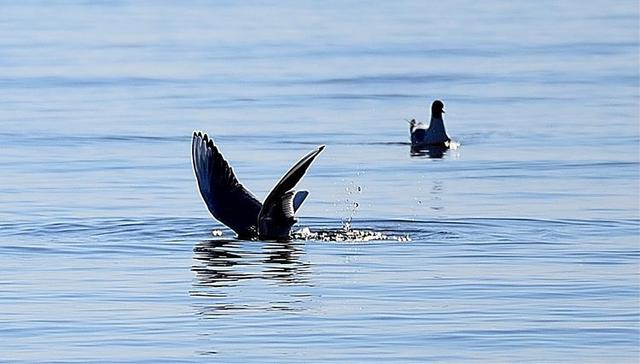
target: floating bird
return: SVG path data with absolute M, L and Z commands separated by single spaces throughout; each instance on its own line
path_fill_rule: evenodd
M 211 138 L 205 133 L 198 131 L 194 131 L 192 141 L 192 159 L 194 171 L 200 193 L 210 213 L 218 220 L 236 232 L 241 239 L 247 239 L 284 240 L 289 239 L 291 227 L 296 223 L 295 214 L 308 195 L 308 191 L 294 191 L 295 187 L 305 174 L 307 170 L 316 157 L 321 153 L 325 146 L 320 146 L 309 153 L 292 166 L 273 188 L 261 204 L 252 193 L 239 183 L 232 169 L 224 158 Z
M 451 141 L 446 132 L 442 114 L 445 114 L 444 105 L 441 100 L 436 100 L 432 103 L 431 110 L 431 119 L 428 128 L 421 122 L 416 123 L 415 119 L 409 120 L 411 137 L 411 142 L 413 147 L 426 147 L 435 146 L 448 148 Z

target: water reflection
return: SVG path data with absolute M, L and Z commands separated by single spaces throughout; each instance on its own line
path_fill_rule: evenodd
M 296 311 L 305 308 L 300 306 L 310 295 L 305 291 L 310 285 L 310 264 L 303 260 L 304 252 L 300 242 L 266 242 L 227 240 L 209 240 L 198 243 L 194 248 L 193 263 L 192 270 L 195 274 L 194 288 L 191 292 L 192 297 L 206 298 L 202 305 L 199 313 L 207 317 L 212 317 L 245 311 Z M 251 289 L 243 289 L 249 285 Z
M 246 241 L 228 240 L 211 240 L 198 243 L 194 248 L 194 265 L 191 270 L 195 272 L 199 285 L 211 287 L 220 287 L 233 285 L 240 281 L 250 279 L 260 279 L 273 280 L 286 284 L 299 284 L 308 282 L 308 277 L 310 265 L 300 259 L 302 255 L 302 250 L 299 242 L 292 241 L 286 242 L 267 242 L 263 243 Z
M 444 157 L 449 149 L 448 147 L 440 146 L 411 146 L 410 153 L 411 157 L 421 157 L 435 159 L 440 159 Z
M 433 183 L 432 188 L 430 192 L 431 200 L 431 209 L 437 211 L 444 210 L 444 204 L 442 198 L 444 188 L 442 180 L 434 180 Z

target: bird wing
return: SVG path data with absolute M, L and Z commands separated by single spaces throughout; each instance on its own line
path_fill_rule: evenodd
M 193 168 L 201 196 L 211 214 L 218 220 L 233 230 L 241 237 L 253 237 L 257 235 L 257 226 L 258 216 L 262 206 L 252 193 L 239 183 L 233 171 L 216 146 L 206 133 L 200 132 L 194 132 L 192 142 L 192 156 Z
M 279 181 L 274 187 L 265 199 L 258 217 L 259 234 L 262 236 L 271 236 L 280 237 L 289 234 L 290 227 L 295 223 L 294 214 L 308 195 L 308 191 L 301 191 L 295 194 L 293 190 L 317 156 L 321 153 L 325 146 L 322 145 L 309 153 L 301 159 L 293 166 L 289 170 Z
M 425 142 L 426 134 L 426 129 L 420 128 L 416 128 L 412 131 L 411 136 L 411 140 L 412 144 L 420 144 Z

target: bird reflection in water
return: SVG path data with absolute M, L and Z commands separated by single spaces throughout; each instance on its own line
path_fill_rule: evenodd
M 310 264 L 302 260 L 304 254 L 300 243 L 294 241 L 284 242 L 266 242 L 227 240 L 210 240 L 198 243 L 194 248 L 193 264 L 192 269 L 195 274 L 194 288 L 191 292 L 192 297 L 206 298 L 202 305 L 200 314 L 206 317 L 214 317 L 248 310 L 257 311 L 273 310 L 286 311 L 295 311 L 303 309 L 304 299 L 309 297 Z M 242 289 L 250 285 L 251 289 Z
M 411 146 L 410 153 L 411 157 L 421 157 L 433 159 L 440 159 L 444 157 L 449 149 L 450 148 L 443 146 L 433 145 L 431 146 Z

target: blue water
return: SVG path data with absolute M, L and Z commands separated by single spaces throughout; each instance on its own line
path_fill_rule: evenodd
M 640 14 L 637 1 L 562 1 L 506 2 L 488 1 L 421 2 L 417 1 L 372 2 L 30 1 L 0 2 L 0 362 L 38 362 L 163 362 L 288 363 L 311 362 L 589 362 L 634 363 L 640 361 Z M 233 233 L 210 217 L 197 192 L 190 164 L 191 133 L 195 129 L 209 132 L 244 184 L 261 199 L 293 162 L 317 145 L 328 145 L 299 186 L 312 192 L 300 211 L 298 227 L 323 232 L 351 223 L 353 228 L 390 237 L 372 242 L 295 240 L 287 244 L 236 240 Z M 427 120 L 430 102 L 437 98 L 445 101 L 447 131 L 462 147 L 439 155 L 411 156 L 406 119 Z

